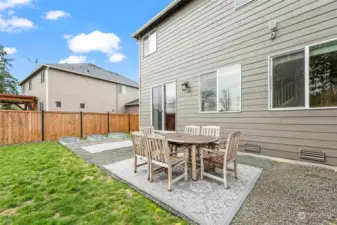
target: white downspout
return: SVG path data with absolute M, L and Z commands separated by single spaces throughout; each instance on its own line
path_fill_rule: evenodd
M 45 72 L 45 76 L 46 90 L 46 104 L 45 111 L 49 111 L 49 67 L 48 65 Z

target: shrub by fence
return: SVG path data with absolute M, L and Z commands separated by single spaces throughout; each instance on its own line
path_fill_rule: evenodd
M 106 134 L 110 132 L 129 132 L 139 130 L 139 119 L 138 115 L 128 114 L 93 113 L 71 112 L 46 112 L 24 111 L 6 111 L 0 110 L 0 145 L 16 144 L 43 141 L 57 140 L 63 136 L 70 136 L 85 137 L 89 134 Z

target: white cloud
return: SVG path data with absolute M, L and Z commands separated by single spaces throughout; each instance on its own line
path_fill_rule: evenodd
M 67 40 L 73 37 L 73 35 L 69 34 L 67 34 L 62 37 Z
M 115 63 L 123 61 L 123 60 L 127 57 L 120 53 L 115 53 L 111 55 L 109 59 L 111 63 L 112 62 Z
M 104 33 L 100 31 L 96 31 L 87 34 L 83 33 L 73 37 L 69 35 L 65 35 L 64 38 L 68 40 L 69 49 L 75 53 L 80 53 L 99 52 L 106 54 L 111 62 L 122 62 L 127 57 L 118 52 L 121 48 L 121 42 L 120 38 L 113 33 Z
M 43 17 L 44 19 L 51 20 L 57 20 L 61 18 L 65 18 L 70 17 L 70 13 L 60 10 L 56 10 L 54 11 L 50 11 L 46 12 L 44 16 Z
M 63 64 L 67 63 L 71 64 L 69 63 L 82 63 L 86 62 L 86 56 L 70 56 L 67 58 L 59 61 L 59 63 Z
M 31 4 L 33 0 L 0 0 L 0 10 L 3 10 L 13 8 L 20 6 L 22 6 Z
M 99 51 L 106 54 L 111 54 L 115 51 L 120 49 L 120 39 L 115 34 L 111 33 L 103 33 L 99 31 L 94 31 L 94 32 L 87 34 L 83 33 L 76 36 L 68 40 L 68 42 L 70 50 L 76 53 L 87 53 L 93 51 Z
M 0 14 L 0 31 L 3 32 L 16 32 L 20 31 L 25 30 L 36 28 L 36 27 L 33 22 L 25 18 L 15 17 L 17 16 L 11 17 L 13 18 L 3 19 Z
M 15 48 L 6 47 L 5 46 L 4 51 L 9 55 L 13 54 L 17 52 L 17 49 Z

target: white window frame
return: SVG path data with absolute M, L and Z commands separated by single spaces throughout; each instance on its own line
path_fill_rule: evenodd
M 176 121 L 177 121 L 177 84 L 176 80 L 172 80 L 174 81 L 170 81 L 154 85 L 150 87 L 150 110 L 151 126 L 153 126 L 153 119 L 152 114 L 153 108 L 152 99 L 153 91 L 152 93 L 153 88 L 160 86 L 162 87 L 162 103 L 163 101 L 162 108 L 162 109 L 164 113 L 165 101 L 164 103 L 165 98 L 164 85 L 172 83 L 174 83 L 176 88 L 176 92 L 175 103 L 176 101 L 175 110 L 175 128 L 177 127 L 176 124 L 177 125 Z M 159 132 L 164 133 L 162 132 L 169 133 L 174 133 L 177 131 L 169 131 L 165 130 L 165 120 L 163 117 L 162 124 L 162 130 L 156 130 L 154 131 Z
M 28 82 L 28 89 L 29 91 L 32 90 L 33 86 L 32 80 L 31 78 Z
M 326 43 L 337 40 L 337 38 L 333 38 L 335 39 L 331 39 L 324 41 L 315 43 L 292 49 L 293 50 L 285 51 L 272 55 L 268 56 L 268 107 L 268 111 L 284 111 L 305 110 L 318 110 L 333 109 L 337 109 L 337 106 L 323 107 L 316 107 L 310 108 L 310 64 L 310 47 Z M 305 73 L 305 106 L 303 107 L 296 107 L 278 108 L 274 108 L 272 107 L 273 103 L 273 92 L 272 87 L 273 87 L 272 83 L 273 67 L 273 63 L 272 59 L 276 57 L 291 54 L 291 53 L 299 51 L 300 50 L 304 50 L 304 56 L 305 64 L 304 62 L 305 69 L 304 67 Z
M 45 83 L 45 70 L 44 70 L 42 71 L 41 72 L 41 84 Z
M 203 114 L 222 113 L 241 113 L 242 111 L 242 64 L 240 63 L 236 63 L 238 64 L 227 65 L 229 66 L 224 66 L 220 67 L 220 69 L 210 71 L 199 75 L 198 79 L 199 87 L 198 95 L 199 107 L 199 113 Z M 236 65 L 240 65 L 240 83 L 239 81 L 240 88 L 240 110 L 236 111 L 219 111 L 219 106 L 218 108 L 219 100 L 219 96 L 218 92 L 219 88 L 219 70 L 223 68 L 234 66 Z M 217 90 L 216 95 L 217 93 L 217 98 L 216 103 L 217 101 L 217 107 L 216 111 L 201 111 L 201 83 L 200 78 L 201 76 L 212 72 L 216 72 L 217 76 L 217 81 L 216 87 L 217 85 Z
M 158 38 L 157 37 L 158 37 L 157 34 L 157 29 L 154 29 L 152 30 L 145 35 L 143 36 L 142 40 L 143 52 L 143 56 L 146 57 L 151 55 L 155 53 L 156 51 L 157 53 L 157 45 L 158 41 L 157 43 Z M 150 53 L 150 50 L 148 54 L 145 54 L 145 47 L 144 42 L 145 38 L 149 38 L 148 39 L 149 42 L 148 47 L 150 47 L 150 35 L 154 33 L 156 33 L 156 39 L 155 51 L 151 52 Z
M 126 86 L 125 85 L 121 85 L 120 83 L 119 88 L 119 94 L 125 95 L 127 93 Z

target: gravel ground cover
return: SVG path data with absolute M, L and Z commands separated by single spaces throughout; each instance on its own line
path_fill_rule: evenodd
M 251 224 L 314 224 L 337 224 L 337 172 L 324 168 L 279 162 L 246 155 L 240 155 L 238 161 L 240 163 L 262 168 L 263 170 L 261 176 L 239 211 L 233 220 L 232 224 L 240 225 Z M 132 148 L 127 148 L 94 154 L 88 153 L 80 148 L 81 145 L 90 145 L 90 142 L 83 142 L 79 144 L 72 145 L 71 148 L 77 155 L 101 167 L 102 166 L 133 157 Z

